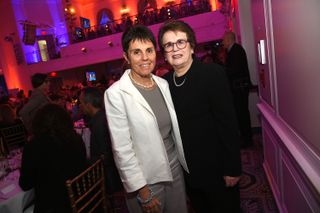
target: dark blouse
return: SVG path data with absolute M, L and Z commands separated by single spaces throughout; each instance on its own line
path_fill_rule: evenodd
M 34 213 L 44 213 L 48 212 L 53 213 L 58 213 L 71 212 L 70 205 L 65 184 L 65 181 L 76 176 L 87 167 L 86 158 L 86 152 L 84 144 L 80 136 L 76 136 L 76 141 L 66 141 L 60 138 L 50 136 L 34 139 L 29 143 L 25 145 L 23 152 L 21 168 L 21 173 L 19 181 L 20 187 L 24 190 L 28 190 L 34 187 L 35 193 L 35 204 Z

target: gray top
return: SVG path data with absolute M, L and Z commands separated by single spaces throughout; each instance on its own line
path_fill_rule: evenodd
M 21 118 L 25 126 L 29 133 L 31 132 L 31 127 L 33 119 L 37 111 L 43 106 L 51 102 L 49 98 L 39 89 L 34 89 L 32 92 L 32 94 L 29 100 L 22 108 L 19 113 L 19 115 Z
M 160 132 L 167 152 L 168 158 L 172 170 L 177 164 L 177 160 L 178 160 L 173 139 L 171 134 L 172 126 L 170 115 L 167 106 L 160 90 L 157 86 L 152 89 L 149 90 L 143 89 L 139 87 L 134 84 L 139 91 L 148 103 L 156 117 Z

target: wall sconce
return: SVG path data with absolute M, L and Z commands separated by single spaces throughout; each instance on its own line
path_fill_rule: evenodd
M 65 19 L 68 27 L 69 27 L 69 30 L 72 30 L 75 25 L 76 18 L 75 13 L 76 12 L 75 9 L 74 9 L 69 1 L 70 0 L 66 0 L 66 4 L 64 10 Z
M 171 19 L 171 11 L 169 7 L 167 10 L 167 12 L 168 18 Z
M 73 14 L 75 13 L 75 9 L 74 8 L 70 8 L 70 13 Z
M 75 9 L 71 7 L 69 8 L 70 9 L 66 8 L 64 10 L 66 13 L 75 14 Z
M 171 5 L 175 3 L 175 0 L 164 0 L 165 4 L 167 5 Z
M 107 43 L 109 47 L 113 47 L 113 43 L 114 42 L 110 41 Z
M 84 47 L 82 47 L 81 50 L 83 53 L 87 53 L 87 49 Z
M 123 5 L 120 11 L 120 14 L 123 15 L 129 14 L 130 10 L 130 9 L 125 6 L 127 5 Z

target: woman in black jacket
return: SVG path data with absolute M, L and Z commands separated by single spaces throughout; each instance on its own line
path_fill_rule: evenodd
M 196 59 L 193 55 L 196 43 L 195 33 L 189 25 L 182 21 L 174 20 L 166 23 L 159 29 L 158 42 L 161 50 L 164 54 L 166 61 L 172 66 L 174 71 L 168 73 L 164 76 L 168 81 L 178 120 L 185 156 L 190 173 L 185 173 L 187 193 L 191 201 L 191 203 L 197 213 L 213 213 L 217 212 L 230 213 L 236 213 L 240 211 L 240 199 L 238 185 L 241 173 L 240 146 L 240 140 L 234 107 L 227 77 L 222 67 L 216 64 L 204 64 Z
M 71 210 L 65 185 L 65 181 L 76 176 L 86 168 L 86 152 L 84 144 L 80 136 L 74 131 L 72 121 L 67 111 L 63 108 L 54 104 L 47 104 L 37 112 L 32 123 L 32 128 L 33 136 L 31 140 L 24 148 L 21 167 L 21 175 L 19 181 L 20 187 L 24 190 L 28 190 L 34 187 L 35 193 L 35 204 L 34 213 L 60 213 L 71 212 Z

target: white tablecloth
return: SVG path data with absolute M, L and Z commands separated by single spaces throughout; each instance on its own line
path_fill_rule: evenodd
M 31 203 L 35 196 L 34 194 L 34 190 L 32 189 L 28 191 L 24 191 L 20 188 L 18 183 L 20 174 L 19 175 L 19 170 L 17 170 L 11 174 L 4 180 L 0 181 L 0 213 L 23 213 L 24 208 Z M 89 128 L 75 128 L 76 132 L 81 135 L 86 147 L 87 157 L 88 159 L 90 156 L 90 132 Z
M 89 160 L 90 156 L 90 137 L 91 133 L 89 128 L 75 128 L 75 131 L 82 136 L 82 138 L 85 144 L 87 157 Z
M 3 213 L 22 213 L 24 208 L 31 203 L 34 198 L 34 190 L 32 189 L 27 191 L 23 191 L 19 186 L 18 182 L 19 178 L 19 172 L 18 170 L 13 173 L 15 174 L 10 174 L 7 178 L 7 180 L 2 180 L 0 184 L 0 212 Z

